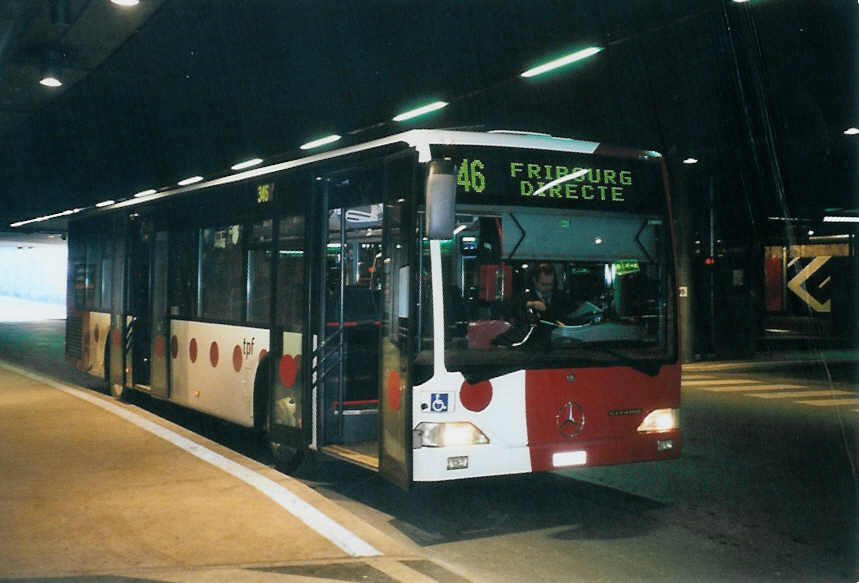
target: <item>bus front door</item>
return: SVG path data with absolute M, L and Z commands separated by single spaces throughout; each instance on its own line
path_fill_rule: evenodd
M 347 208 L 327 209 L 326 234 L 322 237 L 324 250 L 318 266 L 320 286 L 317 293 L 319 318 L 317 336 L 322 339 L 317 350 L 317 397 L 319 405 L 322 451 L 372 469 L 378 469 L 379 426 L 378 372 L 380 320 L 378 290 L 374 288 L 373 268 L 375 259 L 381 248 L 381 203 Z

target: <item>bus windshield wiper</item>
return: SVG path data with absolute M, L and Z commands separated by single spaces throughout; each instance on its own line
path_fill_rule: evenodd
M 603 346 L 599 346 L 581 339 L 567 337 L 564 341 L 580 346 L 582 346 L 589 350 L 614 357 L 622 364 L 630 367 L 651 377 L 656 376 L 661 368 L 661 363 L 653 360 L 637 360 L 630 357 L 609 347 Z

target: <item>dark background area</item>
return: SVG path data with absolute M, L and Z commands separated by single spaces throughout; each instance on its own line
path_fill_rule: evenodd
M 343 146 L 417 127 L 527 130 L 659 151 L 665 155 L 670 173 L 680 265 L 679 285 L 686 285 L 695 303 L 682 318 L 689 327 L 697 313 L 701 340 L 686 353 L 717 353 L 714 303 L 728 303 L 727 321 L 742 323 L 740 352 L 749 352 L 766 324 L 762 314 L 764 247 L 808 243 L 810 234 L 855 236 L 856 226 L 820 222 L 826 213 L 858 216 L 857 173 L 859 137 L 843 131 L 859 124 L 857 100 L 857 4 L 847 0 L 645 0 L 421 1 L 143 0 L 134 8 L 121 8 L 106 0 L 0 0 L 0 230 L 22 232 L 40 224 L 10 230 L 9 223 L 111 199 L 121 200 L 147 188 L 165 188 L 190 175 L 212 177 L 229 172 L 230 165 L 255 155 L 269 162 L 304 155 L 299 144 L 335 132 Z M 599 54 L 546 75 L 524 80 L 521 71 L 589 45 L 603 47 Z M 437 99 L 451 103 L 443 110 L 402 124 L 391 121 L 395 114 Z M 37 85 L 48 49 L 66 85 L 55 89 Z M 730 289 L 734 271 L 743 270 L 743 290 Z M 855 271 L 837 288 L 850 297 Z M 705 256 L 719 256 L 718 265 L 704 267 Z

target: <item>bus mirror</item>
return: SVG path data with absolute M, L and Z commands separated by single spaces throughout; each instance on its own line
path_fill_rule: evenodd
M 455 210 L 456 178 L 454 164 L 448 160 L 434 160 L 429 163 L 426 186 L 426 236 L 432 240 L 444 240 L 452 238 L 455 224 Z

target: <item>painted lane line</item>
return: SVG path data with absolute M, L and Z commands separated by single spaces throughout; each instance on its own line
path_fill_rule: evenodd
M 694 387 L 713 385 L 720 385 L 724 386 L 745 384 L 752 385 L 759 384 L 761 382 L 750 379 L 726 379 L 722 380 L 713 381 L 707 380 L 697 380 L 685 381 L 681 380 L 681 385 L 685 386 Z
M 832 399 L 808 401 L 804 400 L 797 401 L 797 403 L 814 406 L 825 407 L 846 406 L 859 405 L 859 398 L 844 398 L 842 399 Z
M 697 387 L 696 390 L 715 392 L 731 393 L 736 392 L 761 391 L 786 390 L 798 389 L 803 388 L 807 388 L 806 386 L 798 385 L 772 384 L 762 384 L 758 385 L 745 385 L 718 387 Z
M 0 366 L 12 372 L 52 387 L 60 391 L 95 405 L 169 442 L 183 450 L 237 478 L 261 492 L 319 534 L 327 539 L 351 556 L 379 556 L 383 554 L 365 541 L 302 499 L 279 484 L 195 442 L 138 415 L 118 405 L 75 388 L 68 386 L 0 360 Z
M 816 391 L 791 391 L 775 393 L 765 393 L 749 394 L 748 396 L 767 399 L 781 399 L 815 397 L 825 397 L 835 395 L 848 395 L 853 393 L 836 390 L 820 390 Z

